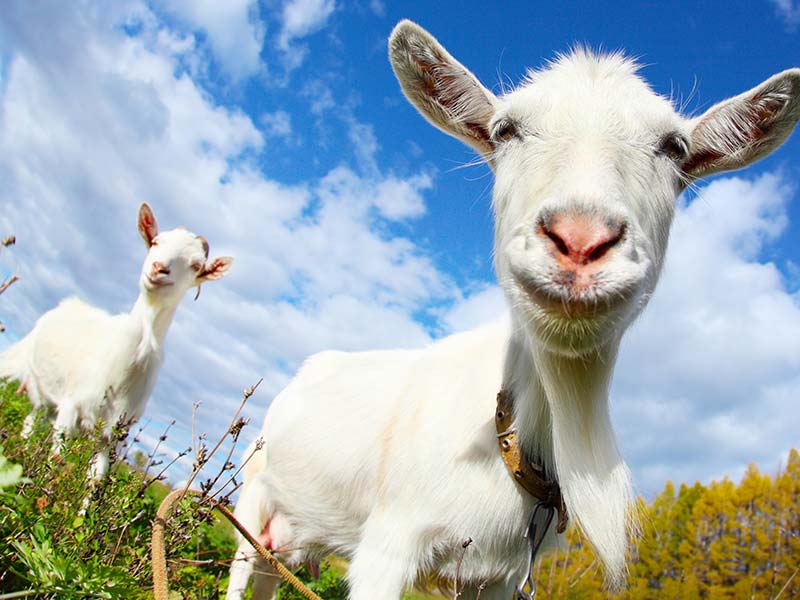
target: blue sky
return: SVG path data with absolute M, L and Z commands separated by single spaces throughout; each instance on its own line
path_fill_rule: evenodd
M 309 353 L 328 348 L 414 347 L 502 314 L 505 307 L 492 275 L 491 173 L 468 148 L 429 126 L 403 98 L 386 59 L 386 37 L 400 17 L 423 24 L 494 92 L 515 84 L 532 68 L 577 43 L 636 55 L 653 88 L 696 113 L 800 62 L 800 4 L 792 0 L 727 3 L 502 3 L 502 9 L 479 2 L 400 3 L 326 0 L 195 2 L 129 0 L 115 3 L 7 3 L 0 15 L 0 234 L 15 232 L 19 245 L 0 254 L 0 273 L 18 272 L 23 279 L 0 299 L 0 319 L 8 326 L 0 346 L 27 332 L 40 314 L 71 294 L 118 313 L 131 307 L 144 249 L 134 227 L 137 206 L 147 199 L 165 230 L 180 224 L 208 237 L 213 253 L 237 256 L 229 277 L 207 286 L 199 302 L 184 301 L 167 340 L 167 362 L 146 414 L 151 440 L 170 419 L 179 420 L 169 442 L 174 449 L 187 446 L 192 402 L 202 401 L 199 427 L 215 437 L 238 402 L 239 389 L 266 378 L 249 408 L 254 436 L 268 404 Z M 800 134 L 796 133 L 778 152 L 746 171 L 703 182 L 699 199 L 682 198 L 663 281 L 650 307 L 626 337 L 613 390 L 614 420 L 640 490 L 649 495 L 666 481 L 737 477 L 750 459 L 773 472 L 796 442 L 800 423 L 795 398 L 800 397 L 800 204 Z

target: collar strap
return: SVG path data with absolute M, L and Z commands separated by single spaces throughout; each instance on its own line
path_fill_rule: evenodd
M 568 516 L 558 481 L 548 478 L 543 465 L 538 464 L 524 456 L 518 441 L 517 432 L 513 425 L 513 396 L 509 391 L 501 389 L 497 396 L 497 409 L 495 417 L 495 422 L 500 453 L 513 479 L 530 494 L 541 502 L 544 506 L 556 509 L 558 513 L 557 532 L 562 533 L 566 530 Z

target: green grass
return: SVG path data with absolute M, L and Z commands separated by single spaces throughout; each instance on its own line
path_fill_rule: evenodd
M 47 419 L 39 419 L 31 436 L 27 440 L 20 437 L 21 423 L 31 408 L 26 399 L 14 393 L 15 385 L 0 382 L 0 442 L 7 472 L 13 464 L 17 478 L 10 478 L 0 490 L 0 547 L 11 550 L 0 553 L 0 595 L 26 591 L 36 598 L 151 598 L 150 541 L 151 527 L 159 502 L 168 491 L 167 487 L 118 459 L 113 464 L 108 477 L 92 489 L 87 482 L 87 469 L 98 442 L 96 435 L 83 435 L 66 441 L 60 457 L 51 455 L 52 431 Z M 235 540 L 229 528 L 206 510 L 185 501 L 171 521 L 167 534 L 173 588 L 184 598 L 216 598 L 227 572 L 226 561 L 234 554 Z M 88 506 L 84 512 L 81 507 L 88 497 Z
M 108 477 L 91 490 L 86 477 L 90 460 L 98 445 L 97 435 L 82 435 L 66 441 L 59 458 L 52 455 L 52 430 L 47 419 L 39 418 L 29 439 L 23 439 L 19 433 L 30 406 L 26 398 L 15 394 L 16 384 L 0 381 L 0 548 L 8 549 L 0 553 L 0 599 L 9 594 L 29 594 L 24 597 L 49 599 L 82 598 L 152 598 L 150 551 L 151 526 L 158 506 L 171 488 L 159 481 L 152 481 L 153 473 L 164 466 L 156 466 L 147 476 L 141 467 L 153 457 L 130 456 L 130 463 L 113 457 Z M 171 597 L 191 599 L 223 599 L 229 563 L 237 547 L 232 527 L 219 515 L 188 499 L 181 502 L 166 531 Z M 334 557 L 323 563 L 319 580 L 312 580 L 303 568 L 297 572 L 323 600 L 346 600 L 345 561 Z M 403 600 L 433 600 L 442 596 L 409 591 Z M 282 600 L 302 598 L 285 584 L 277 596 Z M 85 512 L 80 511 L 86 498 L 90 502 Z

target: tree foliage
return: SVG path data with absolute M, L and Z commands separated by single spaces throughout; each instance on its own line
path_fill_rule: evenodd
M 751 463 L 738 486 L 726 478 L 706 486 L 700 484 L 675 486 L 670 481 L 649 506 L 639 503 L 644 525 L 635 556 L 631 557 L 627 589 L 613 594 L 604 588 L 602 571 L 590 548 L 574 529 L 568 536 L 568 548 L 542 557 L 535 568 L 542 596 L 547 598 L 640 600 L 696 598 L 714 600 L 800 598 L 800 513 L 797 508 L 800 491 L 800 454 L 793 449 L 785 466 L 774 477 L 760 473 L 757 467 Z

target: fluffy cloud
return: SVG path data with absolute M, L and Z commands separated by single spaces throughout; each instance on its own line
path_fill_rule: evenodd
M 284 49 L 288 49 L 292 41 L 305 37 L 321 29 L 335 9 L 335 0 L 288 0 L 284 5 L 282 15 L 283 19 L 281 32 L 279 36 L 279 45 Z
M 739 178 L 720 179 L 707 187 L 699 198 L 679 211 L 673 231 L 665 272 L 650 306 L 624 342 L 614 388 L 617 419 L 623 434 L 623 446 L 639 473 L 644 490 L 658 488 L 666 477 L 680 481 L 741 474 L 748 461 L 755 460 L 765 469 L 774 469 L 795 443 L 800 420 L 794 404 L 800 393 L 800 305 L 787 287 L 777 266 L 765 258 L 787 225 L 787 206 L 794 192 L 780 175 L 769 174 L 752 181 Z
M 287 0 L 283 6 L 281 22 L 281 29 L 277 39 L 278 48 L 283 52 L 284 67 L 290 72 L 300 66 L 308 53 L 308 48 L 299 41 L 323 28 L 336 8 L 335 0 Z
M 194 0 L 190 2 L 175 0 L 158 0 L 157 5 L 170 14 L 175 16 L 192 28 L 204 32 L 215 57 L 221 64 L 224 70 L 232 79 L 237 80 L 254 74 L 260 69 L 260 54 L 264 38 L 264 27 L 259 17 L 258 3 L 254 0 L 226 0 L 222 2 L 211 0 Z
M 287 112 L 282 110 L 278 110 L 270 113 L 265 113 L 261 115 L 260 120 L 265 129 L 265 133 L 270 136 L 284 138 L 288 138 L 292 132 L 291 115 Z
M 772 0 L 775 5 L 779 15 L 784 19 L 789 27 L 793 28 L 800 24 L 800 6 L 793 0 Z

